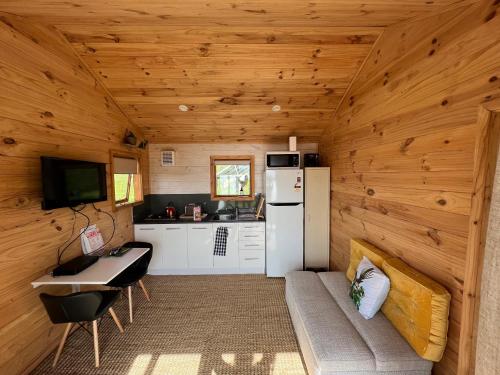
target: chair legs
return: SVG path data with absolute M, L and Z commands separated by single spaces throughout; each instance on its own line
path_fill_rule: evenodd
M 56 366 L 59 359 L 68 336 L 74 323 L 67 323 L 65 331 L 59 345 L 53 362 L 52 367 Z M 98 320 L 92 321 L 93 335 L 94 346 L 95 356 L 95 366 L 99 367 L 100 363 L 99 356 L 98 328 Z M 118 328 L 121 333 L 124 333 L 124 331 L 120 321 L 117 316 L 113 309 L 114 308 L 109 308 L 109 312 Z
M 115 312 L 114 312 L 113 308 L 109 308 L 109 312 L 118 328 L 121 333 L 124 333 L 124 331 L 120 321 L 119 320 Z
M 149 294 L 142 280 L 139 280 L 138 282 L 140 286 L 143 291 L 146 298 L 150 303 L 151 300 Z
M 73 325 L 73 323 L 68 323 L 66 326 L 66 327 L 65 331 L 61 340 L 58 348 L 53 362 L 52 367 L 54 367 L 56 366 L 58 361 L 61 354 L 66 341 L 69 334 Z
M 97 320 L 95 320 L 92 322 L 93 328 L 93 338 L 94 342 L 95 360 L 95 367 L 99 367 L 99 350 L 98 333 L 98 329 Z
M 132 286 L 128 286 L 128 293 L 129 311 L 129 318 L 131 324 L 133 321 L 133 310 L 132 293 Z
M 129 307 L 129 318 L 131 324 L 133 321 L 133 309 L 132 290 L 132 286 L 128 286 L 127 288 Z M 146 298 L 149 302 L 151 301 L 150 296 L 142 280 L 139 280 L 138 282 Z

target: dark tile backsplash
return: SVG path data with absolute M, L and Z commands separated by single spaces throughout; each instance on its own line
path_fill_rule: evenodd
M 222 209 L 229 205 L 233 207 L 256 207 L 260 198 L 260 194 L 257 194 L 254 201 L 234 202 L 236 201 L 212 201 L 210 194 L 149 194 L 144 197 L 144 204 L 135 206 L 133 210 L 134 221 L 138 221 L 150 214 L 165 214 L 165 207 L 171 202 L 172 202 L 178 214 L 184 213 L 184 206 L 190 203 L 201 204 L 204 213 L 215 213 L 217 210 Z

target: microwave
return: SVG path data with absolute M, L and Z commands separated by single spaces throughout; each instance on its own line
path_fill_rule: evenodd
M 291 152 L 282 151 L 278 152 L 266 152 L 266 169 L 300 169 L 300 152 Z

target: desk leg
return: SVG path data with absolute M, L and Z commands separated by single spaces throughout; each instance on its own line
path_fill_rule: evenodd
M 80 292 L 80 285 L 78 284 L 72 284 L 72 292 L 75 293 Z

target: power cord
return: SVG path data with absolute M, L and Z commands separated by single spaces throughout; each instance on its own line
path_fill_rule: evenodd
M 84 232 L 89 228 L 90 224 L 90 219 L 88 216 L 81 212 L 85 209 L 86 205 L 85 204 L 79 209 L 74 208 L 76 207 L 71 207 L 69 208 L 73 211 L 74 217 L 72 231 L 68 241 L 59 248 L 57 254 L 58 254 L 57 259 L 57 264 L 60 265 L 61 260 L 62 256 L 67 249 L 79 238 L 80 238 L 80 235 L 76 236 L 73 240 L 70 239 L 74 236 L 76 221 L 76 215 L 77 213 L 83 216 L 87 219 L 87 224 L 83 232 Z M 67 242 L 70 241 L 69 243 Z

